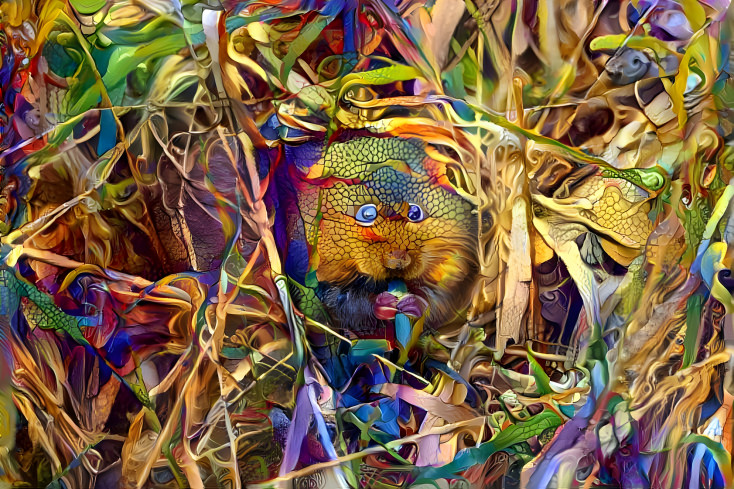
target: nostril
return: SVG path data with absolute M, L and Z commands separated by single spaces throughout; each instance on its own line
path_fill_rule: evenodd
M 389 253 L 390 258 L 391 257 L 397 259 L 404 259 L 408 256 L 407 251 L 403 250 L 394 250 Z
M 410 264 L 411 260 L 410 256 L 406 250 L 393 250 L 386 255 L 385 265 L 387 268 L 394 269 L 398 270 L 406 267 Z

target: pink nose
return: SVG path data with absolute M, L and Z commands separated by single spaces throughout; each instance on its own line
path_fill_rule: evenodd
M 386 255 L 385 266 L 390 269 L 399 270 L 406 268 L 410 264 L 411 260 L 410 256 L 407 251 L 403 250 L 394 250 Z

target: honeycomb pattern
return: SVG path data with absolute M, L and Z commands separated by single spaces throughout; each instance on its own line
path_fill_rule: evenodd
M 344 282 L 355 272 L 380 280 L 398 277 L 407 280 L 422 278 L 435 282 L 461 279 L 468 269 L 463 251 L 463 246 L 475 239 L 477 224 L 472 204 L 455 192 L 448 181 L 444 167 L 426 156 L 425 143 L 412 139 L 364 137 L 330 145 L 319 162 L 311 167 L 308 177 L 320 179 L 321 184 L 306 185 L 299 195 L 299 204 L 308 238 L 316 252 L 312 261 L 319 281 Z M 375 222 L 368 226 L 360 225 L 355 218 L 356 211 L 364 204 L 375 204 L 379 213 Z M 413 223 L 406 217 L 410 204 L 417 204 L 423 209 L 426 219 Z M 400 267 L 396 268 L 391 262 L 396 253 L 401 257 Z
M 624 237 L 627 242 L 643 245 L 652 230 L 653 225 L 647 215 L 650 210 L 649 197 L 648 193 L 629 181 L 619 178 L 611 178 L 593 177 L 587 179 L 579 188 L 574 190 L 574 198 L 587 200 L 589 208 L 582 210 L 580 214 L 601 229 L 616 233 Z

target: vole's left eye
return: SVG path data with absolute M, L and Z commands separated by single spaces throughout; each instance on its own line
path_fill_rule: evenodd
M 410 203 L 407 215 L 408 219 L 413 222 L 418 222 L 423 221 L 426 217 L 424 210 L 417 204 Z

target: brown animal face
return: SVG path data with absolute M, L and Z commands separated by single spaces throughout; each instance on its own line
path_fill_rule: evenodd
M 448 179 L 445 164 L 428 156 L 426 144 L 416 139 L 362 137 L 331 144 L 319 161 L 308 169 L 298 190 L 298 206 L 303 220 L 306 240 L 311 246 L 310 267 L 319 283 L 318 294 L 335 321 L 345 328 L 356 332 L 379 333 L 381 326 L 372 311 L 376 295 L 387 290 L 389 281 L 403 281 L 410 292 L 426 299 L 430 306 L 429 325 L 436 327 L 453 320 L 465 306 L 471 280 L 476 272 L 476 217 L 473 205 L 455 191 Z

